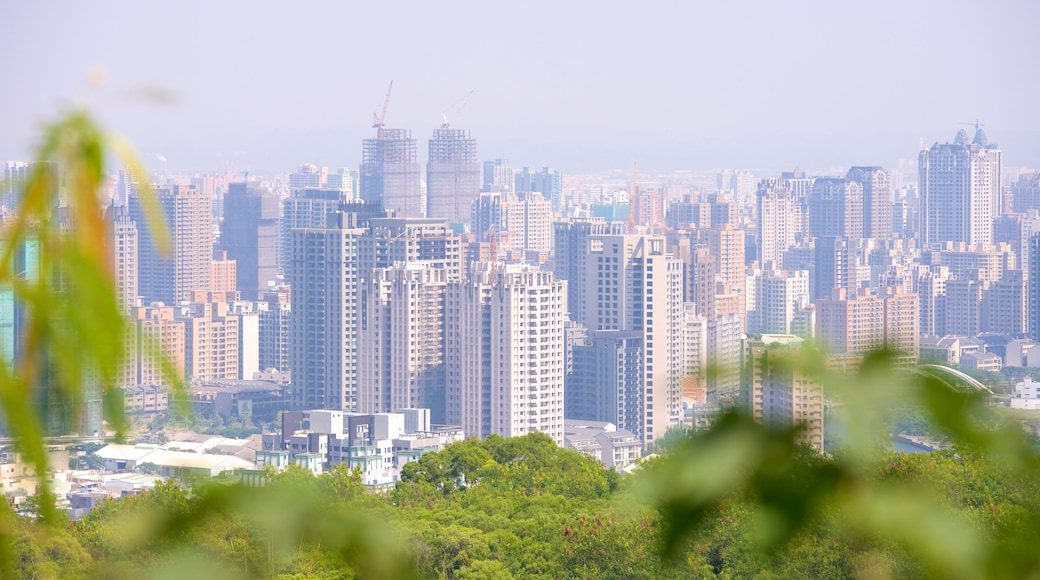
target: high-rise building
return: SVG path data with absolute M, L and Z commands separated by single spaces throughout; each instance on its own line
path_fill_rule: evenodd
M 483 167 L 483 178 L 481 192 L 511 193 L 514 191 L 514 186 L 515 172 L 509 164 L 508 160 L 502 159 L 496 159 L 489 161 L 485 161 Z
M 658 236 L 620 235 L 589 236 L 587 249 L 583 311 L 571 314 L 591 332 L 605 330 L 639 331 L 646 361 L 642 371 L 639 420 L 638 424 L 625 426 L 646 443 L 661 437 L 669 427 L 678 424 L 681 418 L 682 340 L 682 262 L 665 254 L 665 238 Z
M 292 402 L 296 409 L 328 409 L 354 411 L 357 403 L 357 315 L 359 271 L 358 266 L 359 241 L 365 230 L 357 228 L 349 221 L 353 214 L 331 214 L 327 228 L 296 229 L 292 233 L 292 257 L 290 269 L 293 281 L 291 295 L 292 315 L 290 357 L 293 383 Z
M 880 289 L 880 297 L 882 301 L 884 314 L 884 347 L 899 354 L 898 360 L 901 364 L 910 365 L 916 364 L 920 350 L 920 303 L 919 296 L 914 293 L 906 292 L 902 287 L 886 287 Z
M 842 237 L 829 236 L 816 238 L 813 253 L 813 281 L 811 298 L 813 301 L 830 297 L 833 290 L 837 288 L 855 288 L 855 271 L 854 256 L 850 250 L 848 238 Z
M 798 442 L 809 444 L 823 452 L 824 438 L 824 420 L 823 387 L 818 378 L 812 377 L 799 369 L 799 365 L 786 363 L 784 359 L 792 357 L 800 347 L 802 340 L 790 335 L 763 335 L 761 339 L 750 342 L 747 347 L 748 370 L 743 381 L 742 398 L 745 408 L 756 419 L 766 423 L 788 428 L 798 425 L 803 427 L 798 436 Z
M 138 234 L 136 225 L 132 219 L 126 206 L 111 205 L 106 212 L 106 216 L 109 226 L 111 264 L 118 299 L 125 312 L 129 313 L 136 304 L 138 296 Z
M 360 173 L 360 194 L 363 201 L 389 211 L 393 211 L 399 217 L 423 217 L 425 204 L 422 196 L 419 164 L 417 160 L 416 141 L 411 136 L 410 131 L 402 129 L 381 129 L 378 137 L 374 139 L 365 139 L 363 143 L 363 155 Z
M 563 209 L 563 183 L 562 176 L 559 172 L 548 167 L 544 167 L 541 171 L 535 172 L 525 166 L 521 171 L 515 174 L 514 193 L 533 192 L 541 193 L 544 198 L 549 201 L 551 209 L 554 214 L 560 214 Z
M 712 255 L 716 257 L 717 263 L 716 275 L 732 290 L 742 294 L 745 284 L 745 235 L 743 231 L 726 223 L 712 227 L 704 233 L 706 243 Z
M 226 250 L 215 250 L 211 263 L 210 286 L 206 290 L 213 292 L 228 293 L 237 293 L 237 264 L 235 260 L 229 259 Z
M 135 307 L 132 317 L 133 326 L 135 366 L 131 376 L 125 378 L 125 384 L 160 385 L 170 386 L 185 375 L 185 323 L 177 318 L 175 308 L 158 303 L 150 306 Z M 174 378 L 163 374 L 161 363 L 149 354 L 157 350 L 165 355 L 177 374 Z
M 133 192 L 130 198 L 129 212 L 138 229 L 138 281 L 139 291 L 146 303 L 158 301 L 173 305 L 189 298 L 193 291 L 210 289 L 211 262 L 213 254 L 212 202 L 194 185 L 175 185 L 155 190 L 159 205 L 163 211 L 170 237 L 172 251 L 167 255 L 160 253 L 153 240 L 152 231 L 139 195 Z
M 793 334 L 793 325 L 798 311 L 809 304 L 809 291 L 808 272 L 803 270 L 793 271 L 772 270 L 753 277 L 755 300 L 753 310 L 748 312 L 747 330 L 749 334 Z
M 0 183 L 0 207 L 9 212 L 14 212 L 20 203 L 20 195 L 29 176 L 32 164 L 14 161 L 9 161 L 4 163 L 4 170 L 3 179 Z
M 1028 277 L 1028 324 L 1027 333 L 1032 340 L 1040 341 L 1040 234 L 1034 234 L 1028 241 L 1028 251 L 1029 269 L 1031 273 Z
M 506 250 L 548 252 L 552 249 L 552 214 L 549 202 L 539 193 L 522 192 L 511 196 L 502 204 L 503 222 L 505 229 L 505 236 L 499 244 Z
M 294 191 L 292 196 L 282 201 L 281 219 L 279 225 L 279 236 L 278 265 L 287 276 L 289 275 L 291 250 L 292 230 L 304 228 L 323 228 L 326 224 L 329 214 L 340 211 L 346 199 L 342 190 L 333 189 L 307 188 Z
M 1000 213 L 1001 179 L 1001 151 L 994 145 L 990 145 L 983 131 L 978 129 L 972 142 L 967 143 L 967 135 L 962 128 L 953 143 L 937 144 L 919 154 L 919 184 L 922 208 L 922 229 L 924 242 L 964 242 L 970 244 L 991 243 L 993 220 Z
M 525 265 L 506 265 L 499 263 L 475 263 L 466 281 L 448 282 L 446 303 L 447 417 L 448 423 L 462 425 L 465 432 L 483 437 L 492 433 L 507 437 L 538 431 L 548 434 L 559 445 L 563 445 L 564 393 L 564 336 L 566 283 L 558 280 L 550 273 Z
M 366 278 L 374 268 L 389 268 L 399 263 L 422 261 L 429 262 L 432 267 L 446 269 L 448 281 L 458 280 L 464 275 L 465 253 L 462 236 L 453 233 L 446 220 L 429 218 L 373 218 L 368 221 L 369 227 L 360 240 L 359 251 L 359 275 Z
M 289 175 L 289 183 L 290 191 L 294 192 L 305 189 L 318 189 L 326 187 L 327 183 L 328 170 L 327 167 L 318 167 L 312 164 L 300 165 L 297 170 Z
M 427 168 L 427 194 L 426 215 L 431 218 L 443 219 L 453 223 L 463 222 L 469 219 L 472 205 L 481 187 L 481 171 L 477 154 L 476 140 L 471 138 L 468 130 L 451 128 L 447 123 L 434 131 L 433 137 L 429 142 L 429 158 Z
M 1026 276 L 1022 270 L 1008 270 L 1001 279 L 991 283 L 983 296 L 982 309 L 982 323 L 983 331 L 1002 334 L 1019 335 L 1026 332 L 1028 316 L 1028 310 L 1026 306 L 1027 290 Z
M 229 313 L 227 303 L 206 301 L 205 292 L 200 292 L 197 301 L 183 307 L 176 319 L 184 324 L 185 339 L 184 348 L 185 371 L 187 379 L 225 379 L 236 380 L 240 378 L 239 352 L 239 317 Z
M 862 204 L 863 220 L 862 233 L 863 237 L 884 239 L 892 236 L 892 214 L 893 194 L 890 175 L 882 167 L 853 167 L 846 173 L 846 179 L 858 183 L 862 190 Z
M 267 188 L 254 183 L 230 183 L 224 202 L 224 218 L 221 223 L 220 247 L 227 251 L 228 257 L 236 262 L 236 288 L 246 300 L 257 300 L 270 282 L 275 281 L 277 270 L 277 247 L 279 235 L 279 201 L 277 195 Z
M 566 419 L 571 419 L 608 422 L 623 429 L 643 424 L 643 412 L 644 346 L 642 332 L 635 330 L 603 330 L 589 332 L 573 348 L 573 369 L 566 384 Z
M 482 191 L 474 200 L 471 209 L 471 232 L 476 235 L 478 241 L 488 241 L 493 237 L 500 237 L 504 229 L 503 217 L 504 203 L 503 196 L 508 195 L 501 192 Z
M 359 411 L 365 413 L 391 412 L 406 408 L 425 408 L 430 410 L 432 422 L 445 424 L 445 295 L 447 284 L 447 270 L 428 261 L 399 262 L 394 268 L 374 268 L 361 283 L 359 336 L 360 354 L 358 400 Z
M 885 288 L 880 296 L 863 289 L 853 294 L 844 288 L 834 289 L 832 297 L 816 300 L 816 332 L 828 352 L 861 355 L 880 348 L 887 348 L 900 352 L 902 363 L 909 364 L 916 362 L 919 352 L 919 301 L 917 295 L 905 293 L 898 287 Z
M 767 179 L 759 184 L 757 195 L 758 233 L 758 259 L 762 268 L 781 268 L 783 254 L 791 247 L 795 245 L 797 240 L 796 236 L 801 230 L 801 208 L 788 186 L 775 179 Z
M 842 236 L 852 239 L 863 237 L 864 229 L 864 209 L 863 188 L 858 182 L 843 178 L 817 178 L 814 182 L 808 199 L 809 217 L 809 231 L 812 237 Z
M 283 373 L 291 372 L 289 341 L 290 341 L 291 308 L 289 291 L 276 288 L 265 292 L 264 301 L 258 304 L 258 340 L 259 344 L 258 353 L 258 365 L 261 370 L 273 368 Z
M 584 312 L 586 265 L 590 237 L 600 235 L 616 235 L 621 233 L 622 224 L 616 223 L 607 223 L 601 218 L 585 218 L 554 222 L 553 248 L 554 252 L 554 272 L 557 278 L 568 282 L 567 308 L 571 319 L 578 320 Z

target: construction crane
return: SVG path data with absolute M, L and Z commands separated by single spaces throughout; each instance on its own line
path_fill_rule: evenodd
M 450 113 L 455 114 L 461 112 L 465 107 L 475 91 L 471 90 L 456 101 L 442 112 L 443 128 L 450 128 L 450 123 L 446 114 Z
M 377 135 L 379 139 L 383 139 L 384 122 L 390 99 L 392 90 L 393 80 L 391 80 L 388 88 L 381 112 L 377 110 L 373 112 L 373 128 L 377 129 Z

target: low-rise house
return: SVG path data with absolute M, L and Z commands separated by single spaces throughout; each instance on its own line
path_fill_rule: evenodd
M 1040 383 L 1032 381 L 1031 377 L 1026 377 L 1023 381 L 1017 384 L 1010 401 L 1011 408 L 1017 409 L 1040 410 Z
M 597 459 L 606 467 L 620 471 L 637 460 L 641 455 L 643 446 L 634 433 L 624 429 L 619 429 L 612 423 L 606 422 L 566 419 L 564 427 L 564 447 L 585 453 Z

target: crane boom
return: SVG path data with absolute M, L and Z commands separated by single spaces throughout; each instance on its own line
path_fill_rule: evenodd
M 379 138 L 383 138 L 383 133 L 384 121 L 390 100 L 393 84 L 393 80 L 391 80 L 389 85 L 381 111 L 375 111 L 373 114 L 373 123 L 372 127 L 377 129 Z

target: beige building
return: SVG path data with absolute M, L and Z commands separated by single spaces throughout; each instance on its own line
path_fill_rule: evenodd
M 185 335 L 185 368 L 186 376 L 191 379 L 239 379 L 239 317 L 229 314 L 227 302 L 194 302 L 181 308 L 177 319 L 184 323 Z
M 746 409 L 755 419 L 766 423 L 787 427 L 801 425 L 804 429 L 799 433 L 798 442 L 810 444 L 820 451 L 824 451 L 824 400 L 822 383 L 817 378 L 808 376 L 794 364 L 785 364 L 785 359 L 790 359 L 800 347 L 801 339 L 792 335 L 767 335 L 757 340 L 747 342 L 746 349 L 748 367 L 742 386 L 742 400 Z
M 226 250 L 219 250 L 214 252 L 214 256 L 211 265 L 211 281 L 209 290 L 215 292 L 236 292 L 237 264 L 235 260 L 228 259 Z
M 907 294 L 898 287 L 888 287 L 880 296 L 863 289 L 851 297 L 845 288 L 835 289 L 831 297 L 816 301 L 816 333 L 826 350 L 832 353 L 862 355 L 876 349 L 887 348 L 898 350 L 904 357 L 901 362 L 907 364 L 915 363 L 919 354 L 919 297 L 915 294 Z
M 148 354 L 158 348 L 167 357 L 177 373 L 177 379 L 184 378 L 185 364 L 185 322 L 176 319 L 174 307 L 165 306 L 160 302 L 147 307 L 135 307 L 132 314 L 132 332 L 134 339 L 134 347 L 132 352 L 128 354 L 134 361 L 132 372 L 124 377 L 123 385 L 171 385 L 174 377 L 163 376 L 160 362 Z
M 139 291 L 147 303 L 159 301 L 170 305 L 187 299 L 192 291 L 210 289 L 213 249 L 212 198 L 203 194 L 195 185 L 174 185 L 156 190 L 159 203 L 163 211 L 170 236 L 172 255 L 162 255 L 156 246 L 139 196 L 135 193 L 129 197 L 129 212 L 138 229 L 138 243 Z

